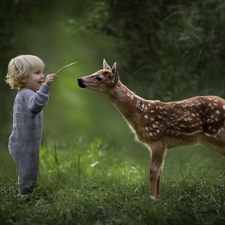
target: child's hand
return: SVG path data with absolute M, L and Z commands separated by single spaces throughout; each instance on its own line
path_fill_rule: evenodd
M 45 83 L 46 84 L 50 86 L 51 86 L 51 83 L 53 83 L 54 79 L 56 76 L 55 74 L 50 74 L 46 76 Z

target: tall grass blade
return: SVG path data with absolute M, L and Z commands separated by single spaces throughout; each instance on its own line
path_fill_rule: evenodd
M 73 65 L 78 63 L 78 61 L 71 63 L 65 66 L 64 66 L 54 73 L 56 74 L 61 71 L 61 70 L 65 68 Z
M 58 159 L 56 145 L 54 141 L 54 151 L 55 149 L 54 156 L 55 160 L 57 164 L 58 166 L 59 164 L 59 163 Z
M 81 171 L 80 164 L 80 153 L 78 156 L 78 181 L 80 181 L 80 175 Z

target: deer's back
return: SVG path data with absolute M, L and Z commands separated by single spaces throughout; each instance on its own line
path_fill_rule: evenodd
M 165 103 L 158 101 L 147 101 L 141 105 L 146 110 L 142 110 L 138 118 L 135 128 L 138 139 L 146 143 L 154 142 L 161 139 L 167 141 L 169 148 L 181 145 L 192 144 L 198 143 L 203 139 L 211 138 L 214 139 L 221 135 L 224 131 L 225 109 L 225 100 L 215 96 L 204 96 L 200 97 L 195 97 L 181 101 Z

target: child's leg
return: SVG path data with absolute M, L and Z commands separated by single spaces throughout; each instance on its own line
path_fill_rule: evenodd
M 38 164 L 39 160 L 36 158 L 39 156 L 36 156 L 35 152 L 32 152 L 32 154 L 25 155 L 25 156 L 21 158 L 20 165 L 19 167 L 18 165 L 18 174 L 19 190 L 20 188 L 19 192 L 21 195 L 25 195 L 33 192 L 33 189 L 36 184 L 38 172 Z
M 38 171 L 39 163 L 39 150 L 35 151 L 36 150 L 30 150 L 31 145 L 27 144 L 26 145 L 25 147 L 23 144 L 23 148 L 18 148 L 18 145 L 16 149 L 11 146 L 13 145 L 9 145 L 10 152 L 12 156 L 18 167 L 18 175 L 19 193 L 20 195 L 24 195 L 28 194 L 32 192 L 37 180 Z

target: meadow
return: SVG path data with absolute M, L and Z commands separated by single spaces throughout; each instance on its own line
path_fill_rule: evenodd
M 149 176 L 150 154 L 145 147 L 135 141 L 122 117 L 105 97 L 97 93 L 90 93 L 79 88 L 76 82 L 77 78 L 90 74 L 102 68 L 102 61 L 104 57 L 110 65 L 117 61 L 121 81 L 129 88 L 143 98 L 165 101 L 175 101 L 199 95 L 215 95 L 225 98 L 224 60 L 225 38 L 224 26 L 225 22 L 225 5 L 223 0 L 171 1 L 98 1 L 94 2 L 88 0 L 74 1 L 4 0 L 0 10 L 1 31 L 0 39 L 1 46 L 0 67 L 2 82 L 0 82 L 0 122 L 0 225 L 65 225 L 69 224 L 90 225 L 134 225 L 201 224 L 214 225 L 225 224 L 225 158 L 201 146 L 191 146 L 178 148 L 168 151 L 165 160 L 160 182 L 160 201 L 154 201 L 149 198 L 150 188 Z M 51 73 L 72 62 L 79 61 L 79 63 L 60 72 L 52 87 L 50 101 L 45 110 L 42 144 L 40 156 L 40 170 L 38 182 L 34 191 L 35 197 L 25 201 L 17 201 L 17 169 L 7 149 L 7 143 L 12 127 L 12 111 L 13 101 L 16 94 L 3 81 L 5 77 L 9 60 L 19 54 L 31 54 L 39 56 L 46 64 L 45 74 Z
M 83 137 L 76 137 L 73 143 L 49 140 L 41 147 L 40 162 L 40 176 L 34 192 L 36 196 L 26 201 L 18 201 L 16 197 L 17 191 L 17 169 L 8 151 L 1 151 L 0 180 L 0 225 L 21 224 L 45 224 L 49 225 L 64 224 L 93 224 L 97 225 L 112 224 L 182 224 L 225 224 L 225 177 L 224 167 L 225 159 L 208 149 L 198 146 L 183 147 L 168 151 L 165 160 L 163 171 L 161 177 L 161 193 L 159 201 L 150 200 L 149 193 L 149 178 L 150 154 L 142 145 L 133 141 L 128 146 L 123 146 L 108 139 L 98 138 L 90 139 Z

